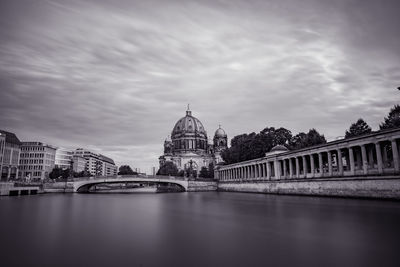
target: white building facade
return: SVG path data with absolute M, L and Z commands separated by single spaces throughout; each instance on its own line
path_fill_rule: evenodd
M 20 165 L 20 178 L 24 178 L 32 180 L 43 180 L 49 178 L 49 174 L 55 166 L 55 156 L 57 148 L 53 146 L 40 142 L 22 142 L 21 146 Z
M 72 152 L 74 156 L 78 156 L 83 157 L 86 161 L 85 170 L 93 176 L 110 176 L 117 175 L 118 167 L 117 167 L 112 159 L 100 154 L 95 153 L 86 149 L 80 148 L 79 148 Z
M 13 133 L 1 130 L 0 131 L 0 169 L 1 181 L 7 181 L 11 179 L 16 179 L 19 175 L 19 165 L 21 149 L 21 143 L 17 136 Z

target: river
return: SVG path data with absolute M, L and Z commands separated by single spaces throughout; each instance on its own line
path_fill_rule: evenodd
M 237 193 L 199 192 L 200 193 L 130 194 L 51 194 L 0 198 L 0 266 L 6 266 L 286 266 L 400 266 L 400 202 L 385 201 Z

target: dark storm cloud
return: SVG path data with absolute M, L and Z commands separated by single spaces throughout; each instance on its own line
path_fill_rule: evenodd
M 41 140 L 57 145 L 90 148 L 115 158 L 118 164 L 127 163 L 148 170 L 150 166 L 156 166 L 164 138 L 169 134 L 174 124 L 184 113 L 186 104 L 190 102 L 194 114 L 204 123 L 209 135 L 221 124 L 231 137 L 244 132 L 258 131 L 267 126 L 283 126 L 296 132 L 315 127 L 330 139 L 342 134 L 351 122 L 362 116 L 375 130 L 392 105 L 399 102 L 399 93 L 395 90 L 400 81 L 400 18 L 400 4 L 396 1 L 353 1 L 349 0 L 321 1 L 314 0 L 226 1 L 21 1 L 2 1 L 0 21 L 0 87 L 0 128 L 11 130 L 24 140 Z

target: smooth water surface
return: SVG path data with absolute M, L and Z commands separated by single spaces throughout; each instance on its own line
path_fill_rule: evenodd
M 254 194 L 208 192 L 204 193 L 137 194 L 54 194 L 0 198 L 0 266 L 281 266 L 400 266 L 400 202 Z

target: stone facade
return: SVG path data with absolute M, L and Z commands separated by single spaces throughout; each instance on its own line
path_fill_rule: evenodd
M 86 163 L 85 170 L 94 176 L 110 176 L 117 175 L 118 167 L 117 167 L 112 159 L 103 155 L 95 153 L 86 149 L 80 148 L 79 148 L 73 151 L 74 158 L 76 156 L 85 158 Z
M 325 144 L 303 149 L 293 151 L 289 151 L 282 146 L 273 149 L 262 158 L 229 165 L 221 166 L 215 170 L 215 175 L 220 181 L 243 180 L 268 180 L 297 179 L 329 177 L 358 176 L 393 174 L 399 175 L 400 171 L 400 163 L 399 159 L 400 149 L 400 128 L 376 132 L 363 136 L 329 142 Z
M 378 198 L 383 199 L 400 199 L 400 179 L 398 176 L 376 177 L 362 177 L 319 179 L 308 179 L 293 181 L 288 180 L 272 181 L 244 182 L 226 182 L 218 184 L 218 191 L 237 192 L 280 194 L 309 195 L 340 197 Z
M 55 161 L 56 147 L 44 143 L 38 142 L 22 142 L 21 148 L 20 167 L 20 178 L 25 178 L 31 180 L 43 180 L 49 177 L 49 173 L 52 171 L 55 166 Z
M 214 134 L 214 144 L 209 144 L 206 130 L 200 120 L 193 116 L 191 110 L 186 110 L 186 116 L 178 120 L 173 129 L 171 134 L 171 138 L 167 138 L 164 143 L 164 154 L 159 157 L 159 163 L 161 168 L 167 161 L 173 162 L 179 170 L 185 171 L 191 168 L 196 171 L 198 175 L 202 167 L 208 168 L 211 163 L 216 164 L 222 161 L 221 153 L 227 146 L 227 136 L 225 132 L 220 126 Z
M 400 129 L 393 129 L 380 131 L 358 137 L 339 140 L 308 148 L 293 151 L 289 151 L 283 146 L 276 147 L 262 158 L 218 167 L 215 171 L 215 177 L 220 181 L 219 190 L 241 190 L 245 187 L 252 191 L 301 193 L 308 190 L 313 194 L 312 186 L 320 186 L 325 193 L 330 190 L 319 184 L 319 179 L 327 179 L 337 185 L 336 191 L 343 190 L 350 193 L 344 194 L 358 196 L 363 193 L 354 193 L 355 191 L 366 192 L 371 195 L 380 194 L 375 192 L 389 190 L 400 192 L 400 184 L 392 180 L 388 182 L 379 181 L 373 182 L 367 178 L 376 176 L 383 177 L 393 177 L 400 180 Z M 355 186 L 352 190 L 350 181 L 337 182 L 334 178 L 345 178 L 347 177 L 356 178 L 365 177 L 365 179 L 354 180 Z M 290 190 L 281 191 L 286 182 L 295 186 Z M 298 187 L 300 181 L 316 180 L 310 184 L 300 184 L 304 187 Z M 253 184 L 266 183 L 260 187 Z M 390 189 L 385 188 L 389 184 L 394 187 Z M 233 187 L 224 184 L 236 184 Z M 285 182 L 277 184 L 272 181 Z M 277 185 L 281 188 L 274 191 Z M 236 183 L 245 183 L 240 186 Z M 322 183 L 328 185 L 330 183 Z
M 21 149 L 21 143 L 17 136 L 13 133 L 1 130 L 0 131 L 0 169 L 1 181 L 7 181 L 11 179 L 16 179 L 19 175 L 19 165 Z

